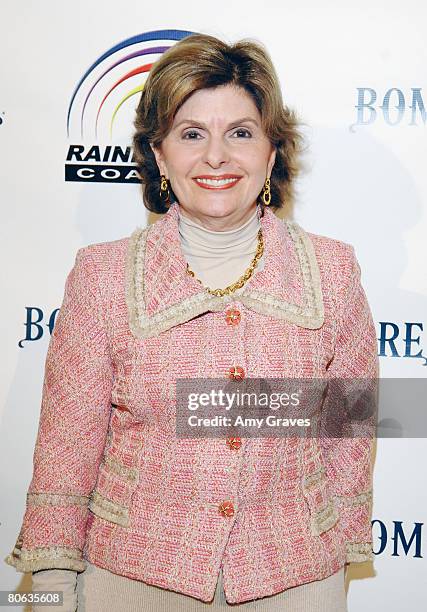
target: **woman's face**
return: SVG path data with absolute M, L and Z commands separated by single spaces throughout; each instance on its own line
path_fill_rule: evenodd
M 182 214 L 213 230 L 231 229 L 240 225 L 255 212 L 257 198 L 263 188 L 266 177 L 270 176 L 275 159 L 275 150 L 262 129 L 260 113 L 249 94 L 242 88 L 230 85 L 197 91 L 189 97 L 176 114 L 171 130 L 158 149 L 152 147 L 160 172 L 168 178 L 179 203 Z

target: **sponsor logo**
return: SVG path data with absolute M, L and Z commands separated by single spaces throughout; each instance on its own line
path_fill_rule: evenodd
M 25 320 L 24 324 L 25 330 L 25 337 L 18 342 L 18 346 L 23 349 L 24 343 L 38 341 L 44 336 L 45 328 L 47 328 L 51 336 L 54 326 L 56 317 L 59 311 L 59 308 L 54 309 L 52 312 L 45 316 L 44 312 L 41 308 L 33 306 L 27 306 L 25 309 Z
M 395 322 L 388 321 L 386 322 L 379 322 L 379 357 L 392 357 L 420 359 L 423 366 L 427 366 L 427 356 L 423 354 L 423 350 L 421 346 L 421 336 L 420 332 L 423 332 L 423 322 L 403 322 L 399 324 Z
M 79 80 L 71 96 L 67 111 L 66 128 L 69 141 L 65 158 L 65 181 L 90 182 L 138 183 L 140 179 L 137 173 L 130 144 L 132 135 L 135 107 L 145 81 L 154 62 L 170 47 L 193 32 L 181 30 L 157 30 L 139 34 L 119 42 L 103 53 L 92 63 Z
M 402 521 L 395 521 L 389 526 L 379 519 L 372 520 L 373 539 L 377 544 L 375 549 L 373 549 L 373 554 L 378 555 L 391 550 L 391 557 L 400 557 L 423 558 L 422 549 L 423 544 L 422 535 L 422 528 L 424 523 L 415 522 L 409 525 L 405 525 Z
M 388 126 L 396 126 L 402 123 L 411 126 L 425 125 L 426 121 L 426 112 L 422 92 L 422 88 L 415 87 L 407 92 L 395 87 L 390 88 L 381 95 L 374 89 L 369 87 L 361 87 L 357 89 L 357 103 L 355 106 L 357 113 L 357 121 L 350 126 L 350 131 L 354 132 L 356 126 L 365 126 L 381 120 Z

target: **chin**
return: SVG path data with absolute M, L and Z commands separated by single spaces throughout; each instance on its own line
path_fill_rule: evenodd
M 228 203 L 218 203 L 212 202 L 208 203 L 207 202 L 195 206 L 194 210 L 202 214 L 217 217 L 227 216 L 232 214 L 240 209 L 242 207 Z

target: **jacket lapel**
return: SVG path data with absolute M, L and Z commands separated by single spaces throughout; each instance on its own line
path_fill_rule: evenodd
M 131 331 L 138 338 L 154 337 L 158 334 L 208 311 L 220 311 L 237 299 L 247 307 L 259 313 L 288 321 L 302 327 L 315 330 L 323 325 L 324 311 L 319 270 L 311 239 L 296 222 L 279 220 L 269 208 L 265 209 L 261 222 L 264 239 L 264 268 L 253 275 L 240 294 L 219 297 L 209 294 L 196 279 L 186 273 L 186 261 L 182 252 L 179 233 L 179 205 L 174 203 L 162 219 L 145 228 L 137 228 L 129 238 L 126 267 L 126 298 Z

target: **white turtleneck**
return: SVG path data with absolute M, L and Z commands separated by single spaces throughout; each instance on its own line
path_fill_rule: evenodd
M 261 225 L 256 209 L 254 213 L 241 227 L 224 231 L 214 231 L 205 228 L 193 220 L 179 213 L 179 232 L 181 240 L 181 245 L 184 256 L 190 267 L 202 284 L 212 289 L 223 288 L 238 280 L 249 266 L 255 254 L 257 247 L 257 235 Z M 263 268 L 264 259 L 264 254 L 258 262 L 255 273 Z M 243 291 L 243 287 L 235 293 Z

